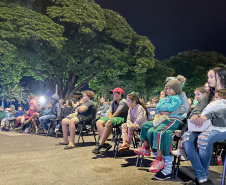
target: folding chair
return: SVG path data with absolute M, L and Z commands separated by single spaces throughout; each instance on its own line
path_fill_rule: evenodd
M 224 157 L 224 161 L 222 175 L 221 185 L 225 185 L 225 179 L 226 163 L 226 140 L 222 140 L 224 141 L 219 141 L 213 144 L 216 146 L 217 146 L 215 150 L 214 152 L 213 150 L 212 162 L 211 160 L 213 166 L 217 161 L 217 153 L 218 151 L 216 150 L 220 149 L 221 153 L 223 150 L 225 153 Z
M 90 119 L 85 121 L 82 121 L 79 123 L 78 124 L 77 130 L 79 131 L 78 141 L 77 142 L 77 146 L 79 145 L 80 137 L 81 137 L 83 141 L 83 145 L 84 143 L 83 133 L 85 126 L 90 125 L 91 127 L 91 129 L 93 133 L 95 141 L 96 142 L 95 126 L 96 122 L 96 117 L 97 109 L 94 105 L 93 108 L 92 115 Z
M 141 168 L 143 165 L 143 163 L 144 155 L 140 155 L 142 156 L 138 155 L 137 158 L 136 163 L 136 167 L 138 167 L 138 164 Z M 179 163 L 175 163 L 176 164 L 173 163 L 172 171 L 174 171 L 175 167 L 173 167 L 177 164 L 179 165 Z M 140 141 L 139 147 L 141 147 L 143 143 L 143 141 Z M 173 141 L 175 135 L 173 135 L 172 138 Z M 178 144 L 177 142 L 177 144 L 176 147 Z M 140 159 L 140 163 L 139 161 Z
M 112 142 L 116 143 L 114 144 L 113 153 L 113 158 L 114 156 L 115 160 L 118 152 L 118 148 L 121 138 L 122 133 L 121 130 L 121 124 L 120 126 L 114 127 L 113 130 L 113 135 Z
M 180 163 L 181 159 L 181 156 L 173 156 L 172 170 L 172 174 L 171 179 L 177 179 L 178 174 L 179 170 Z M 184 119 L 186 120 L 182 120 L 184 121 L 180 123 L 181 135 L 182 137 L 183 133 L 187 130 L 187 123 L 186 121 L 188 120 Z M 176 144 L 176 148 L 174 149 L 177 149 L 178 145 L 179 142 L 181 137 L 177 136 L 175 138 L 177 139 L 176 142 L 177 140 Z
M 172 165 L 172 174 L 171 179 L 176 179 L 178 174 L 179 169 L 180 161 L 181 156 L 174 156 L 174 159 Z M 144 156 L 143 154 L 140 158 L 140 155 L 137 156 L 136 167 L 140 166 L 141 167 L 144 165 L 142 164 L 144 157 Z M 187 129 L 182 127 L 187 126 L 186 125 L 185 123 L 181 123 L 181 126 L 183 129 L 184 132 L 184 129 Z M 180 138 L 177 138 L 176 148 L 176 150 L 178 145 L 179 139 Z M 140 141 L 139 147 L 141 147 L 143 143 L 144 142 Z M 173 140 L 175 136 L 173 133 L 172 137 L 172 141 Z M 140 159 L 140 163 L 139 161 Z
M 116 126 L 118 127 L 114 127 L 112 130 L 112 135 L 113 133 L 112 137 L 111 142 L 114 142 L 113 155 L 114 158 L 116 158 L 118 150 L 118 148 L 120 141 L 122 132 L 121 131 L 121 126 Z M 100 139 L 100 134 L 97 140 L 96 145 L 97 147 Z
M 136 162 L 136 166 L 137 168 L 139 163 L 141 168 L 143 166 L 143 162 L 142 164 L 144 157 L 144 155 L 141 155 L 141 159 L 140 159 L 140 155 L 138 155 L 137 158 Z M 141 139 L 140 142 L 139 147 L 141 147 L 143 143 L 143 142 Z M 140 160 L 140 162 L 138 161 Z
M 140 133 L 141 129 L 137 129 L 139 130 L 134 130 L 133 133 L 133 139 L 132 140 L 134 149 L 137 148 L 138 148 L 138 145 L 140 144 L 138 144 L 140 140 L 140 139 L 135 136 L 140 135 L 137 133 Z
M 224 159 L 224 164 L 223 168 L 222 177 L 221 185 L 225 185 L 225 177 L 226 163 L 226 141 L 223 141 L 224 145 L 225 154 Z
M 56 120 L 59 125 L 64 117 L 65 118 L 70 114 L 73 112 L 74 108 L 72 107 L 64 107 L 66 108 L 61 108 L 60 116 L 60 120 L 59 118 L 55 119 L 50 119 L 50 123 L 47 131 L 47 135 L 45 136 L 48 136 L 50 132 L 50 130 L 54 130 L 55 126 L 54 122 L 55 124 Z M 56 132 L 56 139 L 58 135 L 58 129 Z M 61 125 L 60 126 L 61 128 Z

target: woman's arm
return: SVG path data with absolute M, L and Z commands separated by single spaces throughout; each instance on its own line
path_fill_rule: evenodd
M 226 127 L 226 109 L 221 109 L 215 112 L 211 112 L 207 114 L 200 117 L 200 120 L 202 123 L 208 119 L 212 120 L 212 124 L 215 126 L 224 127 Z
M 185 116 L 183 117 L 186 118 L 189 111 L 189 105 L 187 97 L 185 93 L 182 93 L 179 95 L 182 100 L 182 105 L 177 109 L 173 112 L 171 113 L 173 114 L 177 114 Z
M 129 107 L 127 118 L 127 124 L 132 124 L 131 115 L 130 117 L 131 112 L 130 111 L 131 109 Z

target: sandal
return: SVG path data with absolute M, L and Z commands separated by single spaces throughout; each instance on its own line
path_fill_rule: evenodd
M 74 146 L 73 146 L 69 144 L 67 145 L 66 145 L 64 149 L 66 149 L 67 150 L 68 149 L 72 149 L 76 147 Z
M 60 142 L 56 144 L 55 145 L 55 146 L 68 145 L 70 143 L 64 143 Z
M 129 150 L 130 146 L 129 144 L 127 144 L 119 146 L 118 152 L 122 152 L 127 151 Z

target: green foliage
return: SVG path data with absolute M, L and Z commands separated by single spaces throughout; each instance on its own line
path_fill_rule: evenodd
M 24 103 L 27 102 L 27 98 L 29 94 L 27 89 L 23 87 L 21 87 L 21 84 L 17 83 L 9 83 L 11 84 L 2 85 L 0 89 L 0 93 L 5 99 L 9 99 L 14 97 L 15 98 L 19 101 L 20 101 L 20 93 L 22 90 L 22 99 L 21 99 Z
M 175 76 L 180 74 L 186 77 L 187 81 L 185 85 L 184 91 L 193 94 L 194 89 L 200 86 L 203 86 L 205 82 L 207 82 L 207 71 L 214 67 L 225 67 L 226 65 L 226 59 L 223 55 L 216 52 L 204 52 L 197 50 L 191 50 L 189 51 L 180 52 L 178 55 L 171 57 L 171 58 L 164 61 L 165 64 L 171 67 L 175 70 L 174 76 L 175 74 Z
M 74 1 L 62 0 L 53 0 L 53 1 L 56 5 L 57 6 L 48 7 L 47 9 L 47 13 L 51 18 L 55 19 L 55 18 L 60 22 L 61 22 L 78 25 L 78 32 L 82 34 L 92 34 L 93 30 L 102 31 L 105 25 L 105 21 L 103 11 L 94 1 L 90 0 L 78 0 Z
M 1 84 L 5 84 L 17 82 L 24 76 L 29 76 L 34 75 L 38 79 L 44 79 L 40 76 L 36 74 L 42 70 L 43 57 L 44 59 L 48 54 L 49 49 L 58 49 L 62 48 L 64 43 L 66 40 L 62 35 L 64 28 L 61 26 L 55 23 L 49 18 L 41 14 L 20 6 L 21 5 L 16 4 L 0 3 L 0 51 L 3 56 L 0 58 L 1 70 L 0 74 L 1 76 L 0 80 Z
M 108 90 L 118 86 L 123 87 L 128 94 L 133 91 L 139 92 L 140 96 L 147 100 L 152 94 L 162 90 L 164 82 L 166 77 L 180 74 L 185 76 L 187 80 L 185 91 L 192 92 L 196 86 L 203 85 L 206 80 L 207 71 L 211 68 L 217 66 L 226 66 L 226 58 L 221 54 L 214 52 L 203 52 L 195 50 L 182 52 L 162 62 L 154 59 L 154 52 L 155 48 L 149 39 L 143 36 L 137 35 L 123 17 L 119 14 L 111 10 L 103 9 L 92 0 L 48 0 L 44 1 L 40 0 L 5 0 L 0 3 L 0 55 L 0 64 L 1 68 L 0 75 L 0 84 L 5 87 L 4 84 L 10 84 L 18 82 L 24 76 L 33 76 L 35 79 L 44 81 L 48 84 L 50 89 L 55 89 L 55 84 L 59 85 L 59 94 L 61 97 L 68 98 L 76 91 L 80 90 L 85 84 L 89 82 L 90 87 L 100 94 L 106 93 L 106 97 L 109 97 Z
M 116 87 L 120 87 L 124 89 L 124 90 L 127 94 L 133 92 L 133 91 L 138 92 L 138 93 L 142 99 L 143 98 L 147 101 L 153 95 L 159 91 L 163 90 L 166 77 L 171 76 L 173 75 L 174 71 L 173 69 L 163 65 L 162 62 L 158 61 L 159 60 L 154 60 L 154 66 L 153 68 L 149 68 L 145 73 L 132 73 L 125 75 L 121 75 L 120 71 L 118 70 L 113 69 L 105 71 L 104 71 L 99 75 L 92 80 L 90 81 L 89 86 L 93 89 L 99 94 L 111 99 L 112 98 L 109 94 L 109 90 L 114 88 Z
M 53 1 L 58 5 L 47 8 L 47 14 L 54 20 L 65 27 L 64 35 L 68 40 L 63 49 L 50 55 L 48 65 L 55 66 L 54 70 L 48 70 L 50 76 L 54 83 L 64 82 L 61 86 L 63 90 L 63 96 L 69 96 L 74 91 L 78 90 L 91 79 L 104 71 L 110 71 L 124 76 L 129 73 L 143 70 L 149 67 L 153 67 L 154 47 L 146 37 L 141 37 L 136 34 L 122 16 L 115 12 L 106 9 L 102 9 L 93 1 Z M 81 29 L 88 30 L 81 33 Z M 75 13 L 68 14 L 71 10 Z
M 45 80 L 54 89 L 55 84 L 58 84 L 60 96 L 68 97 L 75 91 L 79 89 L 96 76 L 102 75 L 104 71 L 108 73 L 104 78 L 119 75 L 120 79 L 128 81 L 126 78 L 130 77 L 138 79 L 139 75 L 144 75 L 148 69 L 154 67 L 154 47 L 148 38 L 137 35 L 123 17 L 114 11 L 103 9 L 92 0 L 49 0 L 43 4 L 38 0 L 32 4 L 33 1 L 22 2 L 18 0 L 10 1 L 15 3 L 1 3 L 0 6 L 0 41 L 5 44 L 1 46 L 1 51 L 5 53 L 0 62 L 6 66 L 2 72 L 2 76 L 9 71 L 11 66 L 15 72 L 9 73 L 2 79 L 2 83 L 7 83 L 19 80 L 22 76 L 33 76 L 38 80 Z M 38 13 L 26 7 L 34 7 L 33 4 L 42 6 L 34 9 L 44 10 L 46 12 Z M 12 78 L 8 79 L 11 74 Z
M 111 10 L 105 9 L 104 10 L 104 15 L 106 20 L 106 25 L 104 29 L 106 36 L 113 40 L 111 41 L 114 42 L 120 43 L 125 45 L 129 45 L 133 42 L 132 41 L 133 38 L 136 34 L 130 26 L 123 17 L 119 14 Z
M 65 39 L 62 35 L 64 28 L 61 26 L 55 23 L 48 17 L 28 9 L 20 6 L 16 4 L 12 4 L 0 3 L 0 21 L 1 19 L 0 26 L 0 38 L 7 40 L 11 43 L 17 45 L 19 44 L 23 46 L 27 44 L 32 41 L 34 43 L 38 45 L 46 44 L 50 46 L 58 48 L 62 48 L 62 44 L 64 43 Z

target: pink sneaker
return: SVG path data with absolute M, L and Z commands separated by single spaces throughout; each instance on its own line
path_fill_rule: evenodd
M 138 155 L 150 156 L 150 149 L 146 150 L 144 146 L 140 147 L 138 149 L 134 149 L 134 152 Z
M 149 169 L 149 171 L 153 173 L 157 173 L 159 171 L 166 166 L 165 165 L 163 158 L 161 162 L 158 157 L 157 157 L 155 161 L 154 161 Z

